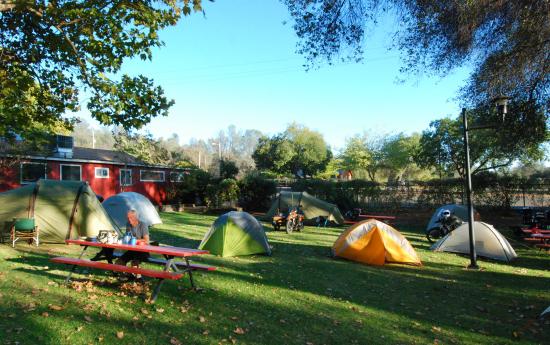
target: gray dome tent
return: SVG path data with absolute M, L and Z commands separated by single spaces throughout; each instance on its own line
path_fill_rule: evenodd
M 149 226 L 162 223 L 159 215 L 156 209 L 149 199 L 141 194 L 133 192 L 123 192 L 110 197 L 103 202 L 103 206 L 107 212 L 120 228 L 125 228 L 127 221 L 127 212 L 132 209 L 136 210 L 139 216 L 140 221 L 141 221 Z
M 105 211 L 87 182 L 73 181 L 39 180 L 39 182 L 5 192 L 0 194 L 0 223 L 11 222 L 13 218 L 34 218 L 40 232 L 40 242 L 49 243 L 62 243 L 67 239 L 75 239 L 79 237 L 95 237 L 100 230 L 112 230 L 118 232 L 118 228 Z
M 502 234 L 495 229 L 492 225 L 481 222 L 474 222 L 475 239 L 477 255 L 488 258 L 501 261 L 509 262 L 518 257 L 513 248 Z M 442 251 L 465 254 L 469 254 L 469 238 L 468 223 L 464 223 L 456 229 L 448 234 L 433 245 L 431 249 L 435 251 Z

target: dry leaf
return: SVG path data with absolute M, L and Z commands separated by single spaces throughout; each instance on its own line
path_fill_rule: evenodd
M 245 332 L 244 329 L 243 329 L 239 327 L 237 327 L 233 332 L 236 334 L 242 335 L 246 333 Z
M 86 315 L 84 317 L 85 321 L 90 322 L 94 321 L 92 319 L 92 318 Z
M 202 323 L 206 322 L 206 321 L 205 317 L 201 316 L 199 316 L 199 321 Z
M 51 304 L 47 306 L 50 308 L 48 309 L 56 311 L 60 311 L 64 309 L 64 307 L 56 305 Z
M 231 320 L 235 320 L 233 321 L 238 320 L 238 317 L 234 316 L 233 316 L 232 315 Z
M 42 315 L 40 316 L 47 317 L 49 316 L 48 312 L 44 312 L 41 314 Z
M 182 344 L 177 338 L 173 337 L 170 340 L 170 344 L 175 345 L 182 345 Z
M 118 339 L 122 339 L 124 336 L 124 332 L 122 331 L 118 331 L 116 332 L 116 336 Z
M 143 308 L 141 309 L 141 313 L 145 314 L 145 315 L 149 314 L 149 311 L 147 309 Z
M 201 333 L 204 335 L 208 335 L 209 333 L 209 331 L 207 330 L 205 330 Z
M 76 331 L 79 332 L 83 329 L 83 326 L 78 326 L 80 327 L 77 327 Z
M 159 313 L 163 313 L 164 311 L 164 309 L 162 308 L 156 308 L 156 311 Z

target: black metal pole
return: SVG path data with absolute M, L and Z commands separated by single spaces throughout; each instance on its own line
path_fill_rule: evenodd
M 469 244 L 470 250 L 470 259 L 471 261 L 468 267 L 470 269 L 478 269 L 476 252 L 475 245 L 474 218 L 473 206 L 471 198 L 472 190 L 472 185 L 470 171 L 470 154 L 469 149 L 468 126 L 467 118 L 466 114 L 466 110 L 464 107 L 462 110 L 463 128 L 464 141 L 465 153 L 465 166 L 466 192 L 468 211 Z

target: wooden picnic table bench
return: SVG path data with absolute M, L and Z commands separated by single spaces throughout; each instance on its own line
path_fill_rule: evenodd
M 217 269 L 212 266 L 196 264 L 191 264 L 188 258 L 194 256 L 208 254 L 209 252 L 205 250 L 201 250 L 167 246 L 137 245 L 131 245 L 114 243 L 112 244 L 79 240 L 66 240 L 66 244 L 74 244 L 82 246 L 83 248 L 78 258 L 58 257 L 51 259 L 51 262 L 71 265 L 72 267 L 65 281 L 68 282 L 72 274 L 77 266 L 93 268 L 108 271 L 131 273 L 158 279 L 158 281 L 151 298 L 151 302 L 155 302 L 163 282 L 166 279 L 176 280 L 182 278 L 185 273 L 188 274 L 192 288 L 195 289 L 195 287 L 192 275 L 192 271 L 199 270 L 211 271 Z M 138 267 L 128 267 L 128 266 L 82 259 L 82 257 L 88 247 L 99 247 L 103 249 L 108 248 L 115 250 L 128 250 L 142 252 L 146 252 L 152 254 L 163 255 L 164 259 L 157 259 L 156 263 L 164 266 L 164 270 L 157 270 Z M 183 258 L 185 261 L 176 262 L 173 260 L 177 257 Z M 155 259 L 151 259 L 151 263 L 155 263 Z

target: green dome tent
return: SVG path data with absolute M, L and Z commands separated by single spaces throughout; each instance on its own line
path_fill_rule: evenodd
M 344 219 L 337 206 L 335 205 L 316 198 L 305 192 L 290 192 L 282 191 L 273 202 L 271 207 L 266 214 L 264 218 L 269 219 L 281 212 L 287 212 L 289 208 L 301 205 L 301 209 L 303 212 L 306 220 L 310 220 L 320 216 L 324 217 L 330 221 L 340 224 L 344 224 Z
M 105 211 L 87 182 L 73 181 L 40 180 L 36 183 L 28 185 L 9 191 L 0 194 L 0 224 L 5 224 L 16 218 L 35 218 L 40 232 L 40 242 L 49 243 L 62 243 L 67 239 L 73 239 L 83 236 L 92 237 L 97 235 L 100 230 L 114 230 L 118 232 L 118 228 Z
M 262 226 L 254 217 L 245 212 L 239 212 L 233 211 L 225 214 L 216 219 L 200 244 L 199 249 L 209 250 L 213 254 L 219 255 L 223 257 L 256 254 L 264 254 L 271 255 L 271 250 L 266 236 Z

